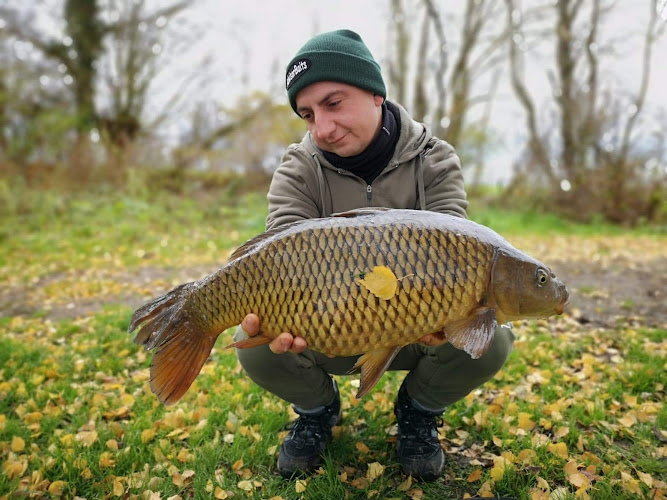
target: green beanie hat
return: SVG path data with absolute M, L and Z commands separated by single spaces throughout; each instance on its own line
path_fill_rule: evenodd
M 296 96 L 304 88 L 311 84 L 322 81 L 333 81 L 345 83 L 364 89 L 386 98 L 386 88 L 381 73 L 380 67 L 359 35 L 351 30 L 344 29 L 320 34 L 310 39 L 298 52 L 288 65 L 286 73 L 286 88 L 291 106 L 296 113 Z

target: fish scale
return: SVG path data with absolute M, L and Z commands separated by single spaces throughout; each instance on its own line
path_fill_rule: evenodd
M 493 255 L 494 246 L 480 242 L 476 245 L 473 264 L 461 260 L 460 251 L 469 252 L 470 242 L 461 241 L 454 236 L 435 238 L 411 221 L 395 225 L 390 231 L 380 227 L 353 234 L 354 238 L 341 238 L 345 227 L 325 227 L 312 232 L 300 231 L 278 240 L 267 242 L 260 251 L 253 252 L 222 272 L 222 279 L 210 278 L 218 283 L 217 295 L 223 295 L 226 290 L 234 290 L 234 283 L 246 281 L 243 276 L 254 276 L 254 284 L 230 294 L 234 301 L 220 305 L 221 324 L 237 324 L 251 310 L 257 310 L 262 320 L 262 333 L 275 336 L 284 330 L 303 337 L 312 349 L 324 351 L 330 355 L 360 355 L 360 347 L 369 344 L 406 345 L 443 327 L 445 318 L 465 315 L 474 302 L 480 299 L 490 270 L 487 264 Z M 386 264 L 390 266 L 399 279 L 396 295 L 387 301 L 379 299 L 354 279 L 376 266 Z M 299 248 L 307 259 L 284 258 L 284 252 Z M 287 312 L 288 304 L 296 304 L 300 322 L 296 323 Z M 432 260 L 435 255 L 448 256 L 443 265 L 436 267 Z M 396 328 L 389 332 L 387 318 L 396 318 Z M 470 283 L 465 275 L 474 271 L 476 279 Z M 352 259 L 342 259 L 337 255 L 350 255 Z M 348 314 L 339 314 L 343 304 Z M 359 328 L 364 323 L 372 328 Z M 462 264 L 471 270 L 462 271 Z M 351 338 L 343 338 L 350 331 Z
M 240 323 L 248 313 L 256 313 L 261 321 L 261 334 L 234 344 L 238 349 L 264 345 L 285 331 L 305 339 L 309 348 L 333 356 L 362 355 L 355 366 L 361 369 L 360 397 L 371 389 L 401 347 L 417 342 L 425 335 L 442 333 L 457 348 L 465 349 L 473 358 L 482 355 L 491 343 L 496 322 L 502 318 L 545 317 L 564 308 L 568 291 L 544 265 L 519 251 L 490 229 L 460 218 L 436 213 L 407 210 L 360 210 L 325 219 L 310 219 L 261 234 L 240 247 L 221 270 L 199 281 L 179 287 L 134 312 L 129 331 L 141 328 L 134 341 L 157 349 L 151 367 L 151 386 L 162 402 L 171 403 L 179 399 L 199 373 L 221 331 Z M 532 300 L 534 305 L 513 307 L 511 298 L 496 293 L 492 285 L 496 280 L 506 295 L 514 294 L 510 285 L 524 266 L 526 283 L 534 281 L 540 268 L 554 283 L 546 294 L 537 289 L 517 296 L 517 300 Z M 388 269 L 396 279 L 396 292 L 388 298 L 377 295 L 360 281 L 380 266 Z

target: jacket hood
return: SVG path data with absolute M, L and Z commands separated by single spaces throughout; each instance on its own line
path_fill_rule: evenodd
M 398 109 L 401 124 L 399 138 L 393 156 L 389 161 L 388 166 L 409 161 L 421 153 L 426 146 L 432 135 L 430 128 L 425 124 L 415 121 L 402 106 L 392 101 L 387 100 L 387 106 L 394 112 Z M 323 152 L 315 143 L 310 132 L 307 132 L 301 142 L 301 145 L 306 149 L 310 156 L 317 155 L 319 163 L 326 168 L 336 169 L 324 156 Z

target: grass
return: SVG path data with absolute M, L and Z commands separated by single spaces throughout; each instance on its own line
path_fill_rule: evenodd
M 440 435 L 448 460 L 442 480 L 422 484 L 402 475 L 396 461 L 393 401 L 403 373 L 388 373 L 366 399 L 355 400 L 354 378 L 339 377 L 344 415 L 319 472 L 301 481 L 285 481 L 275 473 L 275 462 L 285 423 L 295 415 L 286 404 L 255 386 L 242 372 L 233 353 L 221 349 L 232 333 L 226 332 L 192 388 L 178 405 L 162 407 L 150 391 L 148 377 L 149 355 L 133 343 L 126 332 L 132 308 L 126 303 L 130 297 L 147 299 L 179 282 L 175 273 L 184 268 L 215 269 L 234 247 L 263 229 L 266 197 L 255 193 L 232 200 L 209 194 L 206 200 L 165 195 L 132 198 L 116 193 L 96 193 L 67 198 L 50 193 L 34 197 L 31 212 L 23 211 L 20 202 L 8 207 L 0 231 L 0 277 L 5 285 L 0 305 L 15 312 L 0 316 L 0 497 L 161 498 L 454 498 L 490 494 L 523 498 L 662 498 L 665 494 L 667 413 L 664 408 L 667 331 L 624 322 L 607 329 L 581 325 L 568 315 L 557 320 L 526 322 L 516 326 L 517 346 L 499 376 L 446 410 Z M 582 243 L 602 236 L 610 252 L 614 252 L 616 229 L 573 226 L 550 216 L 474 211 L 473 218 L 521 240 L 547 246 L 567 234 Z

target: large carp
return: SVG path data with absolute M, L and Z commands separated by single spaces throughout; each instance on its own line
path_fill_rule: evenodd
M 261 334 L 232 345 L 240 349 L 264 345 L 284 331 L 303 337 L 311 349 L 333 356 L 361 355 L 354 367 L 361 369 L 360 398 L 374 386 L 402 347 L 416 342 L 426 334 L 443 334 L 451 344 L 478 359 L 490 347 L 497 323 L 526 318 L 541 318 L 563 313 L 569 296 L 566 288 L 545 265 L 518 250 L 491 229 L 462 218 L 426 211 L 387 209 L 361 209 L 321 219 L 309 219 L 270 230 L 246 242 L 231 255 L 227 264 L 215 273 L 195 282 L 183 284 L 133 312 L 129 332 L 141 327 L 133 342 L 155 350 L 151 368 L 151 389 L 165 405 L 179 400 L 195 380 L 221 332 L 240 323 L 248 313 L 257 313 L 261 322 Z M 372 273 L 381 277 L 382 294 L 365 282 Z

